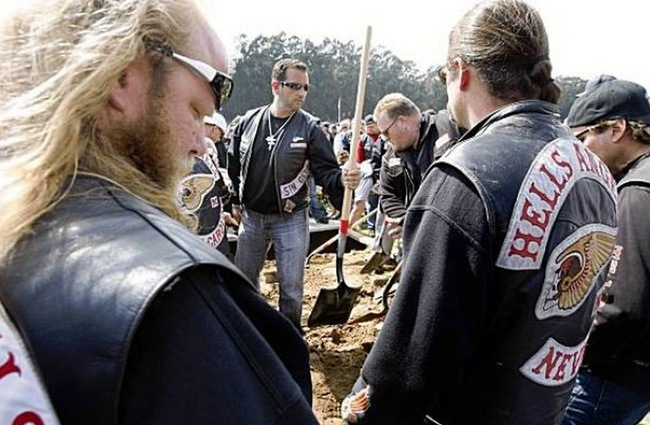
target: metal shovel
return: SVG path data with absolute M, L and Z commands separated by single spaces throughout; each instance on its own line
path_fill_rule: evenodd
M 339 230 L 336 264 L 337 288 L 324 288 L 320 290 L 315 304 L 308 319 L 308 326 L 312 327 L 321 325 L 346 323 L 349 318 L 353 307 L 360 291 L 360 286 L 352 287 L 346 283 L 343 274 L 343 259 L 349 226 L 349 218 L 352 200 L 353 191 L 346 187 L 344 194 Z M 354 164 L 356 160 L 357 147 L 359 142 L 363 109 L 363 104 L 368 64 L 371 33 L 371 27 L 368 25 L 362 55 L 352 135 L 349 163 Z

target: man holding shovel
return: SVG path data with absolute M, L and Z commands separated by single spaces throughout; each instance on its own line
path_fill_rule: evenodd
M 449 99 L 448 109 L 460 127 L 469 128 L 456 145 L 431 166 L 408 209 L 404 224 L 405 259 L 400 284 L 382 329 L 362 369 L 361 376 L 343 405 L 343 417 L 351 424 L 423 424 L 557 425 L 561 420 L 583 354 L 599 285 L 603 284 L 616 232 L 616 184 L 606 166 L 561 123 L 557 104 L 561 91 L 552 78 L 546 30 L 537 11 L 520 0 L 498 0 L 479 3 L 466 13 L 451 31 L 446 66 L 441 74 Z
M 279 309 L 300 331 L 304 282 L 304 265 L 309 245 L 309 225 L 308 216 L 310 175 L 314 176 L 316 184 L 323 188 L 336 208 L 340 210 L 345 187 L 355 190 L 362 176 L 356 164 L 349 164 L 340 169 L 325 133 L 319 127 L 319 120 L 302 109 L 309 89 L 309 71 L 307 65 L 295 59 L 282 59 L 275 64 L 272 71 L 271 86 L 274 100 L 271 104 L 248 111 L 235 129 L 229 151 L 228 171 L 233 183 L 232 214 L 240 224 L 235 263 L 256 285 L 270 244 L 273 242 L 280 287 Z

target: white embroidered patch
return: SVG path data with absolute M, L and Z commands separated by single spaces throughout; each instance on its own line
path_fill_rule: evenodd
M 502 268 L 516 270 L 538 269 L 542 261 L 548 240 L 559 210 L 574 185 L 581 179 L 590 179 L 596 181 L 606 188 L 613 201 L 616 202 L 616 191 L 615 182 L 604 163 L 575 138 L 556 139 L 548 144 L 536 157 L 520 187 L 518 196 L 504 241 L 496 265 Z
M 196 212 L 203 203 L 205 198 L 211 191 L 215 184 L 215 180 L 214 175 L 208 174 L 200 174 L 191 174 L 180 180 L 179 184 L 180 188 L 177 192 L 180 202 L 181 207 L 188 212 Z
M 584 355 L 585 344 L 587 340 L 586 338 L 576 346 L 572 347 L 568 347 L 561 344 L 552 338 L 549 338 L 542 348 L 536 353 L 519 369 L 522 374 L 532 381 L 545 386 L 557 386 L 570 382 L 577 374 Z
M 0 423 L 9 424 L 55 425 L 59 423 L 23 344 L 13 326 L 9 321 L 4 308 L 0 304 Z
M 290 148 L 295 149 L 306 149 L 307 145 L 307 143 L 303 142 L 294 142 L 290 143 Z
M 213 248 L 217 249 L 226 235 L 226 230 L 224 220 L 220 220 L 212 233 L 201 237 L 207 244 Z
M 280 186 L 281 199 L 286 199 L 296 194 L 305 183 L 308 178 L 310 174 L 309 161 L 305 161 L 304 166 L 296 177 L 291 181 L 285 184 Z
M 600 224 L 591 224 L 580 228 L 560 243 L 550 255 L 545 272 L 545 280 L 536 304 L 535 313 L 536 317 L 541 320 L 554 316 L 564 317 L 573 314 L 583 303 L 594 288 L 597 278 L 606 265 L 614 246 L 616 229 Z

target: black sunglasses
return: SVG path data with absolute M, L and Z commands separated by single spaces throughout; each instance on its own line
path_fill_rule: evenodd
M 232 77 L 216 69 L 204 62 L 187 57 L 176 53 L 172 53 L 172 58 L 182 63 L 195 72 L 207 80 L 213 92 L 215 99 L 215 107 L 218 112 L 221 108 L 232 95 L 234 84 Z
M 307 93 L 309 90 L 309 84 L 305 84 L 290 82 L 279 82 L 280 85 L 287 87 L 295 91 L 298 91 L 304 88 L 304 89 Z

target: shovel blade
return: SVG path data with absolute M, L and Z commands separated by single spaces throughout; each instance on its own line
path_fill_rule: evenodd
M 308 326 L 311 327 L 322 325 L 346 323 L 349 318 L 357 298 L 360 291 L 360 287 L 351 287 L 346 284 L 343 274 L 343 256 L 345 251 L 346 235 L 345 228 L 339 234 L 339 243 L 336 260 L 336 264 L 337 287 L 332 289 L 326 288 L 320 290 L 315 304 L 308 319 Z
M 381 265 L 384 256 L 383 252 L 374 252 L 372 256 L 369 258 L 364 266 L 360 271 L 360 274 L 367 274 L 371 272 Z
M 339 284 L 339 287 L 330 289 L 326 288 L 320 290 L 315 304 L 308 319 L 308 326 L 311 327 L 323 325 L 340 324 L 347 322 L 360 291 L 360 288 L 350 287 L 344 284 Z

